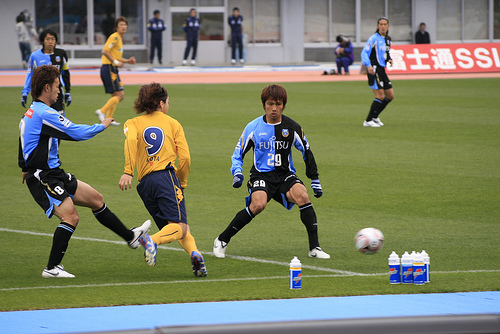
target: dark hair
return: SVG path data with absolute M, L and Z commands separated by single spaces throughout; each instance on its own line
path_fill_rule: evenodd
M 264 108 L 265 108 L 265 104 L 268 99 L 272 99 L 276 101 L 281 101 L 283 104 L 283 106 L 286 106 L 287 100 L 287 93 L 284 87 L 280 85 L 274 84 L 268 86 L 264 88 L 261 94 L 261 100 Z
M 118 26 L 118 24 L 121 22 L 125 22 L 128 26 L 128 22 L 127 19 L 123 16 L 119 16 L 121 17 L 116 18 L 114 24 L 115 31 Z
M 233 13 L 235 10 L 239 11 L 239 8 L 238 7 L 234 7 L 233 9 Z
M 159 10 L 155 10 L 153 13 L 154 15 L 159 14 L 160 14 L 160 11 Z
M 161 84 L 153 82 L 154 83 L 143 85 L 139 91 L 138 96 L 134 102 L 134 106 L 133 107 L 137 114 L 140 114 L 144 112 L 148 114 L 152 113 L 157 110 L 159 105 L 160 101 L 166 102 L 168 95 L 167 91 Z
M 58 38 L 57 33 L 53 30 L 49 28 L 42 31 L 39 36 L 39 40 L 42 44 L 43 46 L 43 42 L 47 34 L 53 35 L 55 37 L 56 41 L 56 43 L 58 42 Z
M 21 12 L 16 18 L 16 23 L 23 22 L 25 21 L 25 17 L 23 12 Z
M 36 68 L 34 72 L 32 77 L 31 88 L 31 95 L 33 100 L 39 98 L 42 94 L 45 85 L 52 85 L 56 79 L 60 76 L 60 72 L 58 68 L 54 66 L 50 65 L 43 65 Z

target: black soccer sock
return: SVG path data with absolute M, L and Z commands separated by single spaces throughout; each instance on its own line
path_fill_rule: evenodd
M 108 207 L 104 204 L 102 208 L 93 212 L 95 217 L 100 223 L 114 232 L 124 239 L 125 241 L 129 241 L 133 239 L 134 233 L 130 230 L 126 228 L 126 227 L 115 214 L 110 211 Z
M 232 221 L 228 226 L 219 236 L 218 239 L 227 243 L 228 243 L 233 236 L 237 233 L 256 216 L 250 211 L 249 206 L 236 214 Z
M 60 264 L 64 256 L 69 243 L 71 237 L 75 230 L 75 227 L 65 222 L 61 222 L 56 229 L 54 233 L 52 246 L 47 267 L 49 270 Z
M 385 97 L 381 104 L 381 107 L 379 111 L 378 109 L 378 111 L 374 118 L 378 118 L 380 114 L 385 108 L 392 100 L 390 100 Z
M 366 119 L 367 122 L 371 121 L 374 117 L 375 119 L 379 113 L 380 109 L 381 107 L 382 109 L 382 101 L 379 101 L 381 100 L 375 98 L 371 106 L 370 111 L 367 118 Z
M 312 203 L 308 203 L 299 207 L 300 213 L 300 217 L 302 222 L 306 228 L 309 240 L 309 246 L 310 250 L 315 249 L 313 248 L 319 247 L 317 221 L 316 215 Z

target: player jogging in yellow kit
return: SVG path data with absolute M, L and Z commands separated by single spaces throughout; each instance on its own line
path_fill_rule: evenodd
M 187 185 L 187 177 L 190 171 L 190 155 L 188 146 L 182 126 L 178 121 L 167 115 L 169 107 L 169 99 L 167 90 L 157 83 L 152 83 L 141 87 L 137 98 L 134 103 L 134 108 L 138 114 L 145 112 L 145 114 L 126 121 L 124 131 L 126 138 L 124 148 L 125 160 L 124 173 L 120 179 L 119 186 L 122 190 L 130 189 L 136 164 L 139 182 L 137 190 L 146 207 L 158 226 L 159 232 L 151 236 L 146 234 L 139 240 L 145 249 L 145 258 L 150 266 L 155 266 L 157 245 L 177 241 L 190 256 L 195 276 L 207 276 L 204 258 L 198 250 L 194 238 L 191 234 L 187 221 L 184 194 L 184 189 Z M 175 165 L 175 161 L 178 156 L 178 169 Z

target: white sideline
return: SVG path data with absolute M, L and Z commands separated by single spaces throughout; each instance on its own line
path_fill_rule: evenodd
M 153 284 L 174 284 L 197 283 L 229 282 L 258 280 L 281 279 L 289 278 L 287 276 L 272 276 L 268 277 L 254 277 L 238 278 L 216 279 L 205 279 L 201 280 L 195 279 L 186 280 L 168 281 L 127 282 L 117 283 L 90 284 L 78 285 L 50 286 L 0 288 L 0 292 L 9 291 L 47 289 L 79 288 L 94 287 L 121 286 L 146 285 Z M 373 273 L 369 274 L 353 272 L 313 266 L 304 265 L 303 268 L 334 273 L 335 274 L 313 275 L 304 275 L 304 277 L 313 278 L 333 277 L 376 276 L 382 276 L 387 275 L 387 272 L 381 273 Z M 236 256 L 226 255 L 227 257 L 245 261 L 255 262 L 285 266 L 289 266 L 289 263 L 241 256 Z M 500 272 L 500 270 L 468 270 L 466 271 L 433 271 L 432 274 L 470 273 L 489 272 Z M 52 237 L 52 234 L 0 228 L 0 231 L 7 232 Z M 114 244 L 127 245 L 122 241 L 114 241 L 102 239 L 79 237 L 72 237 L 72 239 L 110 243 Z M 185 251 L 178 248 L 163 246 L 158 246 L 158 248 L 177 251 Z M 202 252 L 205 254 L 214 254 L 210 252 Z

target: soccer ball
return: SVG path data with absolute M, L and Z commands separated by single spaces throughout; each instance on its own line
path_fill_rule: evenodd
M 383 246 L 384 241 L 384 237 L 381 231 L 375 228 L 365 228 L 356 233 L 354 239 L 354 243 L 356 247 L 361 253 L 368 254 L 374 254 L 378 252 Z

